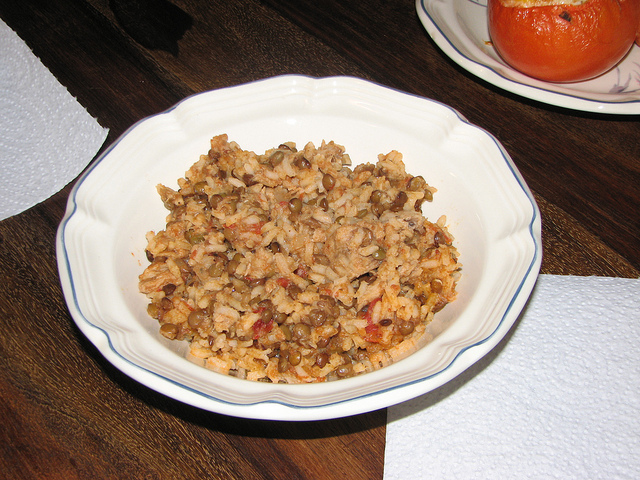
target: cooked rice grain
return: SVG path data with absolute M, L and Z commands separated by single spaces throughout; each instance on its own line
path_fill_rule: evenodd
M 149 299 L 148 314 L 160 322 L 160 333 L 168 338 L 190 341 L 190 358 L 213 370 L 251 380 L 281 383 L 303 383 L 333 380 L 373 371 L 413 352 L 435 313 L 454 300 L 461 267 L 443 216 L 433 223 L 423 217 L 420 206 L 437 191 L 421 178 L 407 174 L 399 151 L 379 156 L 377 164 L 362 164 L 350 169 L 351 162 L 343 147 L 329 141 L 317 148 L 310 142 L 301 151 L 292 143 L 285 143 L 260 155 L 242 149 L 223 134 L 211 139 L 211 149 L 178 180 L 178 191 L 159 184 L 157 191 L 169 212 L 165 231 L 147 233 L 149 265 L 140 276 L 139 288 Z

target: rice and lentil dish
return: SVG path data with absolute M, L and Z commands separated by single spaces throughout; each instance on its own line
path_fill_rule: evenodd
M 178 180 L 178 191 L 159 184 L 157 189 L 168 213 L 165 231 L 147 233 L 147 256 L 150 263 L 139 277 L 139 289 L 149 297 L 148 314 L 160 322 L 160 333 L 167 338 L 190 341 L 190 356 L 212 370 L 246 379 L 278 383 L 302 383 L 328 381 L 373 371 L 413 352 L 435 313 L 454 300 L 461 267 L 443 216 L 433 224 L 422 215 L 420 206 L 436 192 L 422 177 L 407 174 L 399 151 L 378 156 L 377 164 L 363 164 L 353 167 L 344 147 L 323 141 L 318 149 L 310 142 L 299 151 L 294 143 L 284 143 L 259 155 L 242 149 L 224 134 L 211 139 L 211 149 Z

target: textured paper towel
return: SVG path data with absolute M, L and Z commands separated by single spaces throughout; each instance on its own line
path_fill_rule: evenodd
M 13 31 L 0 19 L 0 220 L 19 213 L 53 195 L 76 177 L 93 158 L 106 138 L 107 133 L 66 90 Z
M 640 479 L 640 280 L 630 279 L 541 275 L 526 309 L 509 335 L 485 358 L 448 384 L 414 400 L 389 408 L 384 479 L 526 479 L 530 478 L 587 479 Z

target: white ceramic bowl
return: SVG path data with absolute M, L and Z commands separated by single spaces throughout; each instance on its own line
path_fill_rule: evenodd
M 67 211 L 58 230 L 57 251 L 62 287 L 73 319 L 80 329 L 110 362 L 133 379 L 176 400 L 219 413 L 249 418 L 281 420 L 317 420 L 357 414 L 389 406 L 433 390 L 459 374 L 491 350 L 513 325 L 533 288 L 541 263 L 540 215 L 534 199 L 512 161 L 496 139 L 445 105 L 353 78 L 339 77 L 319 79 L 297 76 L 283 76 L 244 85 L 199 94 L 186 99 L 168 111 L 138 122 L 103 153 L 77 182 L 69 197 Z M 138 290 L 138 276 L 147 264 L 145 232 L 164 228 L 166 213 L 154 186 L 160 183 L 177 188 L 177 180 L 209 148 L 210 137 L 225 132 L 244 149 L 262 152 L 285 141 L 320 143 L 324 139 L 344 145 L 354 163 L 375 162 L 378 154 L 395 149 L 403 153 L 408 172 L 421 176 L 438 189 L 433 202 L 424 205 L 424 214 L 433 221 L 445 213 L 464 267 L 457 300 L 438 314 L 431 326 L 437 337 L 408 358 L 372 373 L 328 383 L 305 385 L 282 385 L 247 381 L 209 371 L 186 360 L 186 343 L 167 340 L 158 333 L 158 323 L 146 314 L 147 299 Z

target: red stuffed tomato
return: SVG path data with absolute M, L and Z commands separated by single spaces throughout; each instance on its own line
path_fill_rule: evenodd
M 631 48 L 637 36 L 640 42 L 640 0 L 488 0 L 488 25 L 493 45 L 498 53 L 510 66 L 532 77 L 549 82 L 574 82 L 588 80 L 604 73 L 620 62 Z

